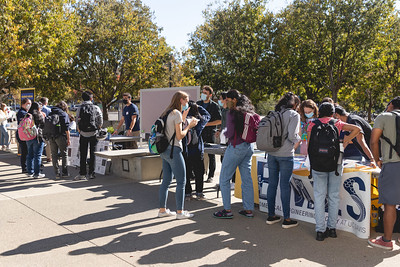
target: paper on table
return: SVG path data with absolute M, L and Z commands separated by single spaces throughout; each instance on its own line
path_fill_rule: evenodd
M 220 136 L 220 144 L 225 144 L 227 143 L 227 139 L 226 138 L 225 133 L 227 129 L 225 128 L 221 131 Z

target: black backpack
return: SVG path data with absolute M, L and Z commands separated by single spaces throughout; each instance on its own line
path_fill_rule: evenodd
M 96 119 L 96 107 L 92 103 L 88 104 L 84 103 L 86 104 L 82 104 L 80 108 L 78 126 L 80 131 L 87 132 L 93 132 L 97 130 L 95 119 Z
M 310 161 L 310 165 L 312 170 L 323 172 L 330 172 L 335 171 L 335 174 L 338 175 L 337 168 L 340 151 L 339 132 L 335 124 L 337 120 L 331 119 L 326 125 L 318 119 L 314 121 L 315 125 L 312 129 L 310 138 L 309 142 L 308 153 Z M 311 173 L 310 176 L 311 179 Z
M 45 140 L 49 140 L 51 138 L 55 138 L 61 135 L 62 134 L 61 131 L 60 118 L 59 114 L 55 113 L 50 113 L 49 115 L 45 117 L 45 121 L 43 131 L 43 138 L 44 136 Z
M 152 127 L 151 131 L 151 135 L 149 139 L 149 147 L 150 153 L 155 154 L 159 154 L 164 152 L 168 147 L 171 141 L 172 141 L 172 147 L 170 155 L 171 160 L 173 157 L 173 152 L 176 133 L 175 131 L 174 133 L 170 140 L 167 137 L 165 133 L 165 127 L 167 120 L 168 116 L 172 110 L 170 110 L 162 117 L 158 118 Z
M 393 149 L 396 152 L 399 157 L 400 157 L 400 114 L 396 112 L 392 111 L 391 113 L 392 113 L 396 116 L 395 120 L 396 126 L 396 143 L 394 144 L 390 141 L 391 140 L 382 134 L 381 137 L 384 140 L 389 144 L 391 148 L 389 154 L 389 159 L 393 159 L 392 158 Z

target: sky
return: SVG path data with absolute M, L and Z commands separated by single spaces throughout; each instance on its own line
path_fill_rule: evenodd
M 197 26 L 203 24 L 204 20 L 202 12 L 206 9 L 208 5 L 215 2 L 215 0 L 142 0 L 142 2 L 154 12 L 154 21 L 158 26 L 163 28 L 161 35 L 165 37 L 168 44 L 175 47 L 179 51 L 183 48 L 187 48 L 189 38 L 189 34 L 194 32 Z M 268 9 L 273 12 L 278 12 L 293 1 L 289 0 L 270 0 L 268 4 Z M 397 0 L 397 9 L 400 9 L 400 0 Z
M 178 51 L 182 48 L 187 48 L 190 33 L 194 32 L 197 26 L 203 24 L 204 20 L 202 12 L 206 9 L 208 5 L 215 2 L 215 0 L 142 0 L 142 2 L 154 12 L 154 21 L 158 26 L 163 28 L 161 35 L 165 37 L 168 44 L 175 47 Z M 292 1 L 287 0 L 270 0 L 268 7 L 269 10 L 276 12 L 280 10 Z

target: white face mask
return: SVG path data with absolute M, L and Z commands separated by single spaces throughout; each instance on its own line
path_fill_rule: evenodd
M 28 112 L 31 106 L 31 104 L 27 104 L 26 106 L 26 110 L 28 110 Z
M 203 93 L 201 93 L 201 99 L 204 101 L 208 100 L 207 99 L 207 95 Z

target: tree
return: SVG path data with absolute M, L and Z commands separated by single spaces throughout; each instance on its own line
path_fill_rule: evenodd
M 67 0 L 42 1 L 38 0 L 20 1 L 14 0 L 3 1 L 0 10 L 0 88 L 6 87 L 13 83 L 13 86 L 34 86 L 36 81 L 48 77 L 52 70 L 62 68 L 67 64 L 71 54 L 74 50 L 76 37 L 73 26 L 76 22 L 74 14 L 70 8 L 71 1 Z
M 283 55 L 290 74 L 305 90 L 308 98 L 319 99 L 325 95 L 319 94 L 329 89 L 333 99 L 337 101 L 339 91 L 351 81 L 364 74 L 359 72 L 360 68 L 364 63 L 365 53 L 374 46 L 376 38 L 389 14 L 393 9 L 394 1 L 368 0 L 361 1 L 357 0 L 296 0 L 288 6 L 280 16 L 282 31 L 282 39 L 281 44 L 286 42 L 287 46 Z
M 249 1 L 242 1 L 236 0 L 224 5 L 224 4 L 213 10 L 211 5 L 204 13 L 205 23 L 197 27 L 195 32 L 190 35 L 188 56 L 191 64 L 195 66 L 197 71 L 195 77 L 203 84 L 208 84 L 217 90 L 224 90 L 232 88 L 239 90 L 256 102 L 261 99 L 266 97 L 267 93 L 274 87 L 274 71 L 273 39 L 274 21 L 273 14 L 265 9 L 266 1 L 259 0 Z
M 88 0 L 79 1 L 75 7 L 81 20 L 78 28 L 80 39 L 69 74 L 69 83 L 71 88 L 82 91 L 87 90 L 92 91 L 96 99 L 100 101 L 103 107 L 104 119 L 108 119 L 107 108 L 116 101 L 123 92 L 129 92 L 134 96 L 138 95 L 138 90 L 142 88 L 150 88 L 159 82 L 166 74 L 165 62 L 169 62 L 171 49 L 166 44 L 165 39 L 159 36 L 159 29 L 152 21 L 150 10 L 138 0 Z

